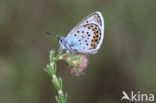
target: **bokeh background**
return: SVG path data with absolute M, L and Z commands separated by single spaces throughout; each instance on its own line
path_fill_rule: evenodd
M 67 65 L 63 62 L 58 62 L 58 70 L 57 75 L 63 78 L 63 90 L 68 93 L 68 103 L 120 103 L 123 90 L 129 93 L 132 91 L 139 91 L 142 93 L 151 93 L 156 94 L 156 44 L 156 0 L 0 0 L 0 103 L 56 103 L 54 97 L 57 93 L 52 84 L 50 77 L 42 70 L 49 62 L 49 51 L 52 49 L 57 51 L 59 47 L 57 40 L 54 36 L 50 36 L 45 34 L 46 31 L 61 35 L 66 36 L 71 29 L 86 16 L 95 11 L 99 11 L 103 14 L 105 21 L 105 38 L 101 48 L 96 55 L 89 55 L 89 65 L 85 71 L 85 75 L 77 76 L 71 75 Z

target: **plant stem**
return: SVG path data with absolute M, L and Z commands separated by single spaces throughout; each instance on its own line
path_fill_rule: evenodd
M 50 58 L 50 64 L 48 64 L 46 69 L 43 70 L 47 73 L 48 73 L 48 74 L 52 79 L 52 83 L 58 92 L 58 96 L 55 97 L 57 102 L 58 103 L 66 103 L 67 99 L 67 93 L 64 95 L 62 88 L 63 86 L 62 78 L 61 77 L 57 77 L 56 75 L 57 67 L 56 63 L 58 60 L 62 60 L 63 58 L 62 59 L 63 53 L 61 56 L 60 52 L 55 58 L 55 51 L 50 51 L 49 60 Z

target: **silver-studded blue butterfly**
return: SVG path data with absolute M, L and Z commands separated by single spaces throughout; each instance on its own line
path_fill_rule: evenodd
M 104 37 L 104 20 L 102 14 L 99 12 L 94 12 L 88 16 L 72 29 L 69 33 L 67 37 L 60 37 L 59 42 L 61 46 L 60 47 L 62 51 L 64 49 L 68 51 L 66 52 L 75 53 L 75 52 L 82 53 L 95 54 L 100 47 L 103 41 Z

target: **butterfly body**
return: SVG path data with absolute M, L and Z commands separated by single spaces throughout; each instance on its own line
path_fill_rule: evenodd
M 69 33 L 67 37 L 61 37 L 59 40 L 60 46 L 61 44 L 61 48 L 67 50 L 67 52 L 72 52 L 70 53 L 77 52 L 82 53 L 95 54 L 100 47 L 104 38 L 104 22 L 102 14 L 99 12 L 94 12 L 88 16 L 72 29 Z

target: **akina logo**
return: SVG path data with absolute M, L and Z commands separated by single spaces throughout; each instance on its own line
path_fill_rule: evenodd
M 124 100 L 130 101 L 141 102 L 145 101 L 149 102 L 153 102 L 154 100 L 154 94 L 150 93 L 150 94 L 141 93 L 140 91 L 137 92 L 131 91 L 129 95 L 124 91 L 122 91 L 122 95 L 123 95 L 121 99 L 122 102 L 123 100 L 126 101 Z

